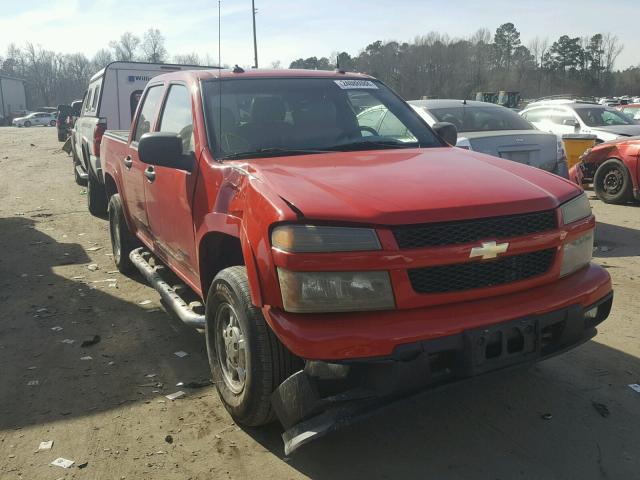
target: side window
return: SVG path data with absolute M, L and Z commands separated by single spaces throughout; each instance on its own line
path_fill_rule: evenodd
M 100 94 L 100 85 L 98 85 L 95 90 L 92 102 L 92 107 L 90 108 L 94 111 L 96 111 L 98 101 Z
M 373 128 L 376 132 L 380 124 L 381 119 L 386 110 L 387 109 L 381 108 L 372 108 L 374 109 L 365 110 L 357 116 L 358 124 L 363 127 Z
M 135 136 L 133 141 L 138 142 L 142 136 L 142 135 L 151 131 L 153 118 L 160 100 L 163 87 L 162 84 L 149 88 L 144 99 L 140 114 L 136 123 Z
M 90 88 L 88 91 L 87 96 L 85 101 L 84 110 L 86 112 L 90 111 L 92 102 L 92 99 L 93 89 Z
M 412 141 L 416 141 L 415 137 L 409 133 L 407 128 L 394 114 L 389 111 L 388 110 L 380 126 L 379 133 L 380 136 L 385 136 L 392 137 L 396 139 L 409 139 Z
M 546 109 L 535 109 L 530 111 L 523 114 L 523 117 L 530 122 L 539 122 L 548 119 L 550 116 L 550 110 Z
M 183 153 L 187 154 L 194 151 L 195 147 L 194 143 L 191 99 L 187 88 L 183 85 L 171 85 L 163 111 L 159 131 L 166 132 L 177 133 L 182 139 L 183 149 Z
M 135 90 L 130 96 L 130 102 L 131 120 L 133 121 L 137 107 L 139 103 L 142 96 L 143 90 Z
M 571 113 L 567 111 L 561 110 L 554 110 L 551 120 L 555 124 L 566 126 L 573 126 L 576 121 L 575 117 Z

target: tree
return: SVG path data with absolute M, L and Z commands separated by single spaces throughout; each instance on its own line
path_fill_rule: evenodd
M 113 62 L 113 55 L 109 50 L 105 49 L 99 49 L 93 57 L 91 62 L 94 70 L 99 70 L 106 67 L 109 63 Z
M 563 35 L 552 45 L 550 50 L 551 56 L 551 64 L 552 68 L 565 72 L 570 71 L 575 72 L 582 63 L 582 59 L 584 55 L 584 50 L 582 49 L 580 37 L 572 38 L 566 35 Z
M 115 59 L 119 61 L 134 61 L 137 55 L 137 51 L 140 44 L 140 38 L 134 35 L 130 32 L 123 33 L 118 41 L 112 41 L 108 44 L 114 52 Z
M 521 45 L 520 34 L 513 24 L 509 22 L 504 24 L 497 28 L 494 38 L 494 45 L 496 65 L 499 68 L 504 68 L 508 71 L 510 70 L 513 56 L 515 49 Z
M 177 64 L 192 65 L 202 65 L 201 60 L 198 54 L 194 52 L 187 54 L 177 54 L 173 56 L 173 62 Z
M 314 56 L 306 59 L 301 58 L 292 62 L 289 67 L 291 69 L 298 69 L 321 70 L 329 70 L 333 69 L 330 63 L 328 58 L 324 57 L 318 58 Z
M 158 29 L 149 29 L 144 35 L 144 40 L 142 44 L 143 57 L 145 61 L 152 63 L 164 63 L 167 56 L 167 51 L 164 45 L 165 38 Z
M 616 61 L 618 57 L 625 47 L 619 43 L 618 37 L 608 33 L 603 36 L 602 43 L 602 48 L 604 52 L 604 65 L 606 72 L 612 72 Z
M 589 72 L 593 80 L 597 81 L 601 80 L 601 76 L 606 67 L 603 60 L 604 54 L 605 52 L 603 46 L 603 38 L 602 34 L 597 34 L 591 37 L 585 49 L 585 57 L 587 61 Z

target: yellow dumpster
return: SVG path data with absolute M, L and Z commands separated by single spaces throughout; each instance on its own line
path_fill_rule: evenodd
M 595 135 L 583 134 L 564 134 L 562 138 L 567 158 L 568 168 L 572 167 L 579 162 L 580 156 L 588 149 L 594 146 L 597 138 Z

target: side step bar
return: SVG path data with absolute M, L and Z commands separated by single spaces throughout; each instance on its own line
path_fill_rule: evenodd
M 201 329 L 205 329 L 205 316 L 195 313 L 189 306 L 175 291 L 175 289 L 162 279 L 158 273 L 165 266 L 158 266 L 152 267 L 145 258 L 152 254 L 144 251 L 144 246 L 134 250 L 130 254 L 130 259 L 154 289 L 158 291 L 164 301 L 185 324 Z
M 83 180 L 88 180 L 88 173 L 84 171 L 80 165 L 75 165 L 75 169 L 77 173 L 79 178 L 80 178 Z

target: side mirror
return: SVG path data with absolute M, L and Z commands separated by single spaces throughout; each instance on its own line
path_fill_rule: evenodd
M 436 122 L 432 127 L 435 132 L 448 144 L 452 146 L 455 146 L 457 142 L 457 129 L 455 125 L 451 123 L 447 122 Z
M 183 146 L 182 139 L 178 134 L 162 132 L 145 133 L 138 142 L 138 155 L 141 162 L 152 165 L 183 170 L 190 172 L 193 170 L 194 162 L 194 158 L 192 154 L 183 154 Z

